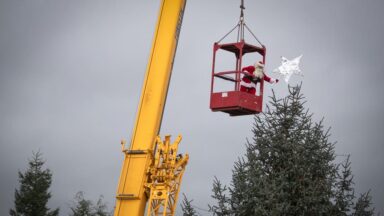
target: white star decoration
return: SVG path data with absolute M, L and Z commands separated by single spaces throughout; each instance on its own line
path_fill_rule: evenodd
M 282 56 L 281 58 L 282 58 L 281 66 L 272 71 L 278 73 L 283 76 L 286 83 L 288 84 L 290 78 L 292 74 L 300 75 L 303 76 L 303 75 L 299 67 L 300 60 L 302 56 L 303 55 L 300 55 L 292 60 L 288 60 L 288 59 Z

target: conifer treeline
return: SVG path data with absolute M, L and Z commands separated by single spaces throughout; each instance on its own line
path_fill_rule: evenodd
M 32 157 L 29 161 L 27 170 L 23 173 L 19 171 L 19 180 L 20 186 L 15 191 L 14 207 L 9 212 L 11 216 L 59 216 L 59 208 L 52 210 L 47 207 L 48 202 L 51 197 L 51 194 L 49 190 L 52 182 L 52 172 L 48 169 L 44 167 L 45 162 L 42 157 L 41 152 L 33 153 Z M 112 214 L 107 207 L 101 196 L 95 204 L 90 200 L 84 198 L 83 192 L 78 192 L 75 197 L 74 201 L 72 201 L 71 212 L 68 216 L 111 216 Z
M 252 130 L 254 138 L 246 143 L 246 153 L 234 165 L 230 186 L 223 185 L 216 177 L 213 183 L 212 196 L 217 203 L 208 207 L 213 215 L 222 216 L 232 215 L 241 216 L 255 215 L 260 216 L 294 216 L 303 215 L 318 216 L 322 215 L 341 216 L 366 216 L 375 215 L 369 192 L 364 193 L 357 198 L 354 191 L 353 178 L 349 156 L 340 164 L 335 163 L 336 154 L 333 143 L 329 140 L 330 136 L 329 129 L 324 129 L 323 121 L 315 122 L 313 116 L 305 106 L 305 98 L 301 92 L 301 86 L 289 87 L 289 96 L 279 99 L 273 94 L 265 112 L 255 116 Z M 187 216 L 192 216 L 196 214 L 183 213 Z M 193 205 L 189 202 L 189 206 Z

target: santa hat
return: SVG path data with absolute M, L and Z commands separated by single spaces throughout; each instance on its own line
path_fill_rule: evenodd
M 259 67 L 264 68 L 264 65 L 262 61 L 258 61 L 255 65 L 255 67 Z

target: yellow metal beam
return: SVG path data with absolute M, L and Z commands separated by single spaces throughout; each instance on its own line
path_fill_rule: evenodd
M 144 81 L 134 129 L 132 135 L 129 149 L 123 150 L 125 156 L 118 186 L 114 216 L 144 216 L 145 206 L 148 199 L 144 185 L 148 180 L 149 170 L 149 166 L 153 156 L 154 143 L 159 132 L 170 78 L 182 20 L 185 6 L 187 0 L 162 0 L 159 13 L 157 24 L 154 35 L 151 51 Z

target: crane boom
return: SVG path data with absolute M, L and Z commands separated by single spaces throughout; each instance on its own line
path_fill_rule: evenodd
M 170 150 L 168 155 L 164 155 L 164 151 L 156 152 L 154 148 L 162 143 L 158 136 L 161 124 L 172 68 L 179 35 L 185 7 L 186 0 L 161 0 L 160 9 L 147 68 L 136 118 L 135 127 L 134 127 L 129 148 L 125 150 L 125 143 L 122 142 L 123 151 L 125 156 L 120 176 L 117 192 L 114 216 L 140 216 L 144 215 L 146 203 L 150 200 L 162 199 L 159 192 L 152 197 L 150 190 L 154 188 L 164 188 L 168 190 L 176 189 L 176 194 L 172 201 L 177 202 L 177 195 L 182 173 L 189 156 L 177 156 L 173 150 L 178 148 L 169 146 L 169 135 L 161 148 Z M 168 175 L 168 180 L 165 183 L 161 173 L 167 173 L 173 171 L 178 172 L 173 175 Z M 165 210 L 163 215 L 172 215 L 175 213 Z M 170 186 L 169 180 L 174 182 L 177 186 Z M 167 165 L 160 165 L 163 163 L 171 163 Z M 181 136 L 175 145 L 176 147 Z M 152 176 L 154 172 L 157 176 Z M 163 185 L 156 186 L 158 183 Z M 167 197 L 166 202 L 170 200 Z

